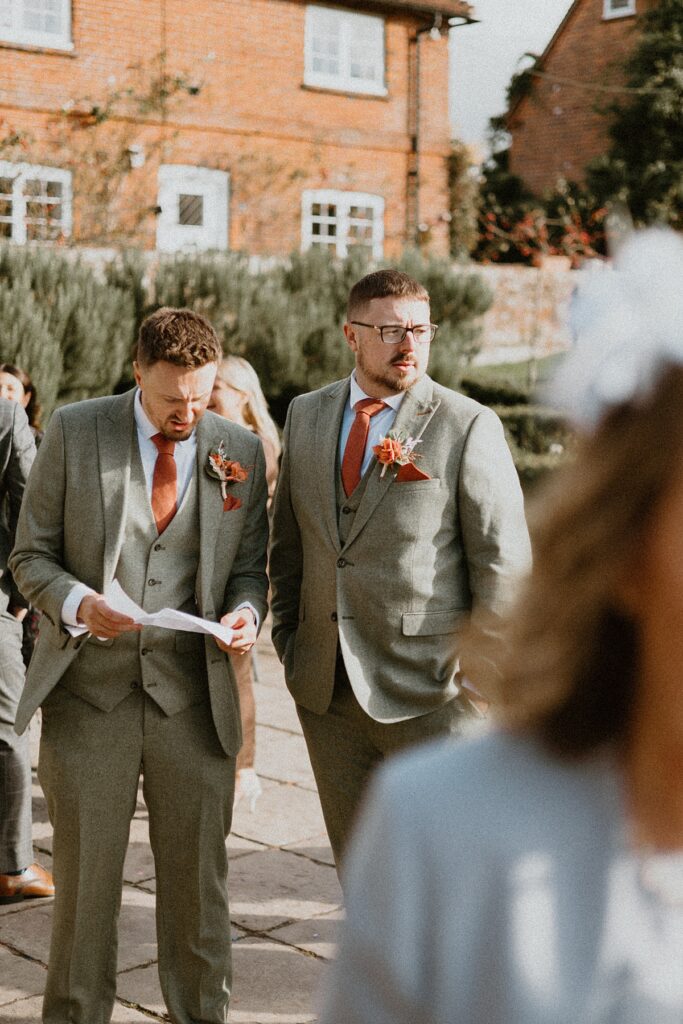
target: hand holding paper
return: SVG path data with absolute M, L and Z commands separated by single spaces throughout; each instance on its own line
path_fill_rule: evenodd
M 162 628 L 212 635 L 226 647 L 232 645 L 234 632 L 230 627 L 170 608 L 165 608 L 155 613 L 147 613 L 134 602 L 124 591 L 116 579 L 105 587 L 104 597 L 111 609 L 130 618 L 140 626 L 151 625 Z

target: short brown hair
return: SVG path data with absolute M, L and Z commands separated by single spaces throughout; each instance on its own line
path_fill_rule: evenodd
M 502 679 L 490 679 L 502 702 L 502 719 L 535 734 L 556 754 L 570 756 L 586 755 L 607 742 L 619 745 L 627 739 L 638 698 L 641 644 L 638 623 L 619 602 L 619 586 L 632 570 L 633 556 L 653 526 L 654 518 L 675 478 L 683 452 L 683 368 L 671 366 L 647 400 L 620 405 L 607 414 L 595 432 L 581 441 L 573 463 L 560 471 L 540 500 L 534 534 L 534 569 L 506 630 L 507 654 L 501 659 Z M 477 635 L 474 631 L 469 641 L 477 653 Z
M 140 326 L 136 354 L 137 361 L 142 365 L 148 366 L 160 361 L 164 361 L 183 367 L 196 368 L 222 360 L 222 348 L 215 330 L 206 317 L 190 309 L 163 307 L 147 317 Z
M 395 269 L 384 269 L 369 274 L 358 281 L 352 288 L 349 295 L 347 307 L 347 317 L 349 321 L 356 314 L 359 308 L 376 298 L 397 297 L 429 302 L 429 295 L 424 286 L 406 274 Z

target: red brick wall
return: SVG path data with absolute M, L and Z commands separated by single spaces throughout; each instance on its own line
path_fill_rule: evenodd
M 512 123 L 511 171 L 521 177 L 536 195 L 553 188 L 559 178 L 580 181 L 586 164 L 607 149 L 609 143 L 605 117 L 594 109 L 596 105 L 607 106 L 615 94 L 587 86 L 616 85 L 623 83 L 622 65 L 637 39 L 637 16 L 603 20 L 603 0 L 580 0 L 544 62 L 543 70 L 553 78 L 536 78 L 530 95 L 521 101 L 514 113 Z M 657 0 L 637 0 L 637 13 L 641 13 Z
M 190 7 L 185 0 L 73 0 L 73 55 L 0 44 L 0 118 L 13 127 L 31 131 L 34 140 L 22 159 L 67 166 L 71 144 L 62 124 L 59 128 L 60 144 L 55 146 L 55 116 L 66 103 L 86 97 L 99 100 L 132 81 L 144 92 L 150 71 L 134 71 L 135 64 L 148 69 L 164 49 L 167 73 L 185 76 L 202 87 L 196 97 L 183 93 L 170 102 L 164 120 L 157 111 L 143 123 L 108 122 L 99 129 L 98 145 L 105 148 L 124 136 L 157 150 L 142 170 L 131 172 L 123 186 L 135 202 L 155 206 L 157 162 L 194 164 L 227 170 L 231 173 L 230 246 L 263 253 L 285 252 L 300 246 L 300 201 L 304 188 L 336 188 L 369 192 L 385 196 L 385 253 L 396 253 L 405 244 L 407 163 L 409 147 L 407 97 L 409 37 L 417 25 L 405 15 L 387 19 L 386 38 L 388 98 L 378 98 L 334 93 L 303 87 L 305 5 L 293 0 L 196 0 Z M 445 253 L 448 233 L 440 217 L 447 209 L 445 156 L 449 145 L 447 41 L 422 37 L 422 142 L 420 219 L 432 225 L 432 247 Z M 145 245 L 154 245 L 154 219 L 150 216 L 139 229 Z M 84 195 L 75 195 L 76 223 L 82 223 Z

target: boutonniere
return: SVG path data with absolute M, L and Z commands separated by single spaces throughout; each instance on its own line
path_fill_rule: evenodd
M 222 440 L 217 449 L 211 449 L 208 456 L 208 464 L 206 468 L 209 475 L 219 480 L 220 484 L 224 512 L 240 508 L 242 504 L 241 499 L 228 494 L 227 486 L 231 483 L 241 483 L 247 480 L 249 473 L 249 469 L 244 467 L 237 461 L 228 459 L 225 450 L 224 443 Z
M 387 435 L 381 438 L 379 444 L 372 448 L 378 460 L 382 465 L 382 471 L 379 477 L 383 477 L 388 467 L 402 467 L 415 464 L 415 460 L 420 457 L 414 450 L 421 441 L 411 437 L 405 437 L 401 432 L 390 431 Z

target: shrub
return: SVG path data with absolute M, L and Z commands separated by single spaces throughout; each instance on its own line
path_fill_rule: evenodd
M 20 365 L 35 381 L 47 415 L 55 405 L 90 397 L 110 393 L 121 376 L 129 351 L 134 322 L 134 305 L 129 292 L 98 277 L 91 268 L 54 250 L 5 246 L 0 249 L 0 286 L 4 294 L 0 320 L 0 346 L 2 359 Z M 12 313 L 23 306 L 24 313 Z

